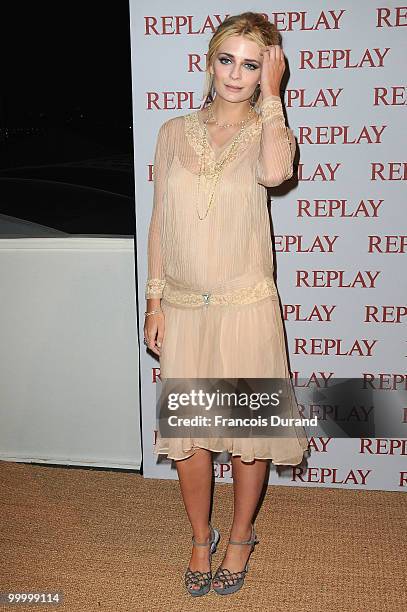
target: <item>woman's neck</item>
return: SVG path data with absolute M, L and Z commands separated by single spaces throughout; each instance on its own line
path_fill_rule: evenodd
M 212 111 L 218 123 L 223 124 L 238 123 L 247 119 L 250 108 L 250 104 L 249 100 L 237 103 L 232 103 L 218 97 L 217 95 L 211 106 Z

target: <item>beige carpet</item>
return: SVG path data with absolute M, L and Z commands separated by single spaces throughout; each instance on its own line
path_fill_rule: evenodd
M 197 610 L 225 611 L 234 610 L 286 612 L 403 612 L 407 610 L 406 577 L 406 540 L 407 496 L 401 493 L 379 492 L 273 486 L 269 487 L 256 524 L 260 541 L 251 558 L 249 572 L 242 590 L 231 596 L 210 595 L 194 599 L 184 592 L 183 575 L 190 554 L 191 534 L 176 481 L 151 480 L 134 473 L 80 469 L 0 462 L 1 502 L 1 556 L 0 591 L 63 591 L 65 600 L 61 606 L 6 606 L 4 610 L 65 610 L 75 612 L 102 611 L 150 611 L 165 612 Z M 216 485 L 212 522 L 225 536 L 213 564 L 215 569 L 223 554 L 232 507 L 232 485 Z

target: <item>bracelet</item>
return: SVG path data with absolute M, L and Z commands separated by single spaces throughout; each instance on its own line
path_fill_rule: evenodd
M 160 307 L 159 309 L 155 309 L 151 311 L 147 312 L 146 310 L 144 314 L 146 315 L 146 316 L 158 313 L 162 311 Z

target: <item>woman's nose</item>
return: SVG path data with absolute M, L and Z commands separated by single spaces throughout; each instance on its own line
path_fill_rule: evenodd
M 235 79 L 239 79 L 240 77 L 240 67 L 236 65 L 232 68 L 231 74 L 231 78 Z

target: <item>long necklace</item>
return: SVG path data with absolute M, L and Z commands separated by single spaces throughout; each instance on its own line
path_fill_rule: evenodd
M 246 125 L 250 118 L 253 112 L 253 108 L 251 105 L 247 118 L 241 122 L 240 130 L 232 141 L 228 154 L 222 159 L 222 153 L 220 161 L 214 163 L 214 170 L 212 174 L 214 177 L 214 185 L 205 214 L 202 218 L 199 213 L 199 200 L 201 176 L 203 173 L 203 164 L 207 146 L 209 147 L 208 139 L 206 135 L 206 124 L 209 119 L 204 123 L 204 127 L 202 133 L 200 164 L 198 179 L 198 200 L 196 206 L 197 213 L 200 220 L 204 220 L 206 218 L 213 203 L 215 191 L 224 166 L 235 150 L 240 140 Z M 211 108 L 208 113 L 212 113 Z

